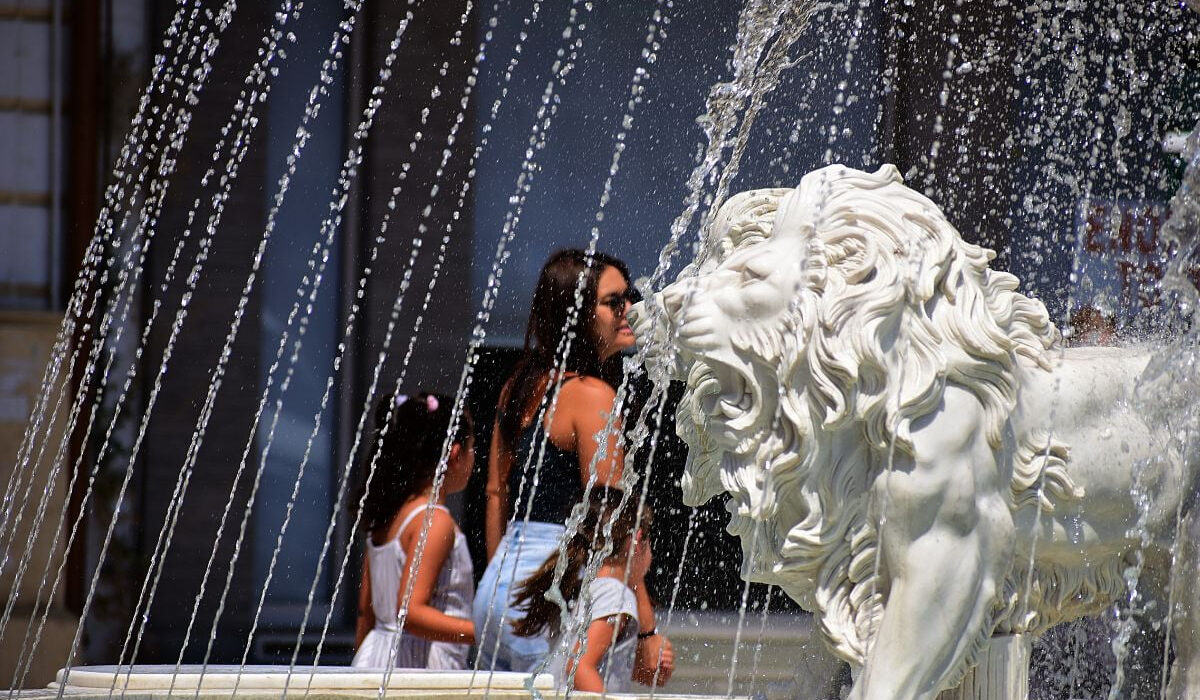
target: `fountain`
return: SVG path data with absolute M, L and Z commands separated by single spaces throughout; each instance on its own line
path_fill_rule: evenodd
M 852 668 L 852 698 L 1025 698 L 1031 644 L 1050 625 L 1105 610 L 1115 613 L 1116 698 L 1137 625 L 1170 627 L 1156 687 L 1187 698 L 1194 651 L 1188 580 L 1191 489 L 1189 413 L 1191 334 L 1161 350 L 1063 348 L 1052 320 L 1083 306 L 1136 309 L 1118 322 L 1127 334 L 1187 317 L 1127 301 L 1109 288 L 1153 267 L 1163 273 L 1142 285 L 1176 297 L 1180 314 L 1197 307 L 1190 285 L 1196 168 L 1141 268 L 1118 256 L 1144 242 L 1154 197 L 1171 175 L 1145 155 L 1170 120 L 1160 111 L 1189 68 L 1143 60 L 1196 46 L 1179 4 L 1096 11 L 1077 1 L 978 10 L 959 4 L 745 0 L 721 80 L 706 91 L 699 148 L 688 143 L 681 191 L 624 207 L 620 187 L 640 133 L 685 142 L 693 137 L 655 123 L 655 72 L 685 48 L 668 42 L 691 7 L 649 0 L 628 74 L 616 79 L 621 92 L 581 247 L 605 249 L 615 222 L 663 232 L 643 286 L 653 300 L 637 317 L 645 342 L 628 368 L 647 365 L 656 384 L 631 422 L 626 490 L 646 499 L 670 434 L 668 376 L 688 383 L 675 423 L 691 449 L 682 487 L 692 505 L 728 493 L 729 529 L 742 541 L 741 576 L 733 609 L 720 619 L 732 651 L 710 664 L 705 642 L 689 648 L 682 665 L 719 665 L 708 693 L 836 698 L 843 663 Z M 480 357 L 511 305 L 507 290 L 542 188 L 561 187 L 546 154 L 573 118 L 565 115 L 603 9 L 579 0 L 434 9 L 410 1 L 366 50 L 364 1 L 347 0 L 314 42 L 301 30 L 314 5 L 283 0 L 265 16 L 263 41 L 224 83 L 212 64 L 228 48 L 247 9 L 181 1 L 120 157 L 86 258 L 5 489 L 0 524 L 0 571 L 9 590 L 0 625 L 12 688 L 25 687 L 47 657 L 61 670 L 51 690 L 13 690 L 11 697 L 296 695 L 551 696 L 546 677 L 489 673 L 356 673 L 330 665 L 340 603 L 355 585 L 352 489 L 373 402 L 422 380 L 421 353 L 441 354 L 457 379 L 456 422 L 481 389 Z M 300 243 L 291 207 L 319 143 L 320 115 L 337 109 L 342 64 L 359 60 L 360 102 L 347 109 L 344 151 L 327 163 L 329 187 L 316 196 L 317 233 Z M 453 280 L 479 188 L 499 203 L 495 227 L 484 227 L 477 314 L 429 343 Z M 772 596 L 750 582 L 767 582 L 815 614 L 816 652 L 792 683 L 766 683 L 766 657 L 809 631 L 800 624 L 770 631 Z M 697 523 L 708 509 L 661 514 L 682 530 L 663 572 L 664 625 L 682 631 L 684 578 L 696 575 Z M 131 531 L 129 500 L 152 471 L 165 512 L 140 535 L 150 563 L 133 582 L 103 578 Z M 397 79 L 426 14 L 442 22 L 449 58 L 429 59 L 430 86 L 397 102 Z M 240 191 L 265 189 L 265 222 L 232 268 L 222 255 Z M 363 181 L 384 120 L 405 100 L 417 103 L 392 170 L 372 170 L 375 200 Z M 105 658 L 81 658 L 86 629 L 115 588 L 128 599 Z M 283 94 L 295 96 L 296 135 L 272 144 L 270 168 L 257 167 L 251 148 Z M 280 665 L 256 665 L 271 618 L 270 590 L 286 584 L 300 624 L 274 639 Z M 209 92 L 230 85 L 235 96 L 218 116 L 214 139 L 188 150 Z M 153 438 L 176 404 L 194 406 L 176 433 L 181 459 L 163 466 Z M 529 127 L 515 150 L 497 157 L 505 111 L 527 92 Z M 248 335 L 263 334 L 247 399 L 230 402 Z M 314 46 L 315 83 L 275 79 L 303 46 Z M 166 559 L 186 549 L 192 592 L 169 575 Z M 208 508 L 216 535 L 197 543 L 187 515 Z M 79 620 L 63 619 L 61 590 L 77 576 Z M 71 572 L 66 553 L 87 541 L 90 577 Z M 522 94 L 520 67 L 543 59 L 550 70 Z M 266 284 L 282 245 L 297 277 Z M 228 443 L 219 490 L 210 476 L 213 442 Z M 984 249 L 963 242 L 948 220 L 1001 253 L 993 271 Z M 478 173 L 519 161 L 519 170 L 499 186 Z M 1056 232 L 1073 219 L 1078 270 Z M 216 329 L 202 353 L 186 345 L 196 326 Z M 1111 165 L 1123 185 L 1103 188 L 1088 176 Z M 168 195 L 192 174 L 201 182 L 179 204 Z M 182 373 L 200 388 L 181 398 L 169 381 Z M 332 454 L 321 490 L 311 486 L 323 451 Z M 694 258 L 672 285 L 664 284 L 691 244 Z M 357 232 L 357 259 L 342 260 L 342 238 Z M 252 576 L 239 556 L 256 546 L 263 554 Z M 269 502 L 278 527 L 254 529 Z M 336 408 L 341 450 L 326 445 Z M 170 616 L 169 651 L 154 627 Z M 308 518 L 314 492 L 330 510 Z M 341 293 L 332 322 L 320 314 Z M 646 693 L 665 700 L 681 686 Z
M 892 165 L 871 174 L 832 165 L 805 176 L 797 189 L 742 192 L 725 203 L 696 262 L 656 297 L 665 323 L 655 327 L 646 308 L 634 309 L 639 335 L 657 339 L 654 359 L 687 385 L 676 425 L 691 447 L 683 495 L 696 505 L 728 491 L 731 530 L 743 541 L 743 576 L 779 586 L 818 618 L 829 648 L 855 667 L 854 699 L 927 699 L 961 685 L 959 697 L 1024 698 L 1029 642 L 1055 624 L 1102 611 L 1126 594 L 1125 571 L 1137 552 L 1148 561 L 1147 581 L 1167 582 L 1176 601 L 1191 601 L 1197 562 L 1184 542 L 1196 528 L 1183 504 L 1196 489 L 1197 466 L 1187 428 L 1143 407 L 1151 399 L 1180 411 L 1192 395 L 1193 377 L 1151 368 L 1153 348 L 1063 348 L 1042 304 L 1016 293 L 1017 278 L 986 267 L 994 253 L 965 243 L 934 203 L 905 186 Z M 1197 662 L 1188 631 L 1196 626 L 1190 602 L 1171 612 L 1177 651 L 1167 697 L 1195 697 L 1190 670 Z

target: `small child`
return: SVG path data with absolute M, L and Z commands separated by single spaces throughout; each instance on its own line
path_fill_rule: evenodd
M 551 659 L 549 669 L 561 688 L 573 680 L 573 689 L 598 692 L 621 692 L 628 689 L 636 671 L 640 682 L 651 683 L 655 672 L 634 668 L 640 641 L 658 635 L 654 629 L 639 633 L 639 609 L 635 590 L 642 586 L 652 558 L 648 537 L 651 514 L 645 508 L 637 524 L 637 498 L 632 496 L 621 506 L 621 490 L 601 486 L 592 490 L 583 521 L 566 546 L 567 564 L 559 587 L 573 617 L 565 636 L 560 628 L 560 606 L 546 599 L 546 593 L 550 590 L 560 553 L 554 553 L 516 590 L 515 605 L 526 613 L 522 619 L 512 622 L 515 634 L 526 637 L 549 634 Z M 667 643 L 655 659 L 639 659 L 639 665 L 657 666 L 660 684 L 673 671 L 673 652 Z M 590 557 L 612 547 L 585 593 L 581 592 L 584 572 Z M 570 633 L 574 629 L 582 629 L 587 643 L 580 649 L 583 638 Z
M 413 397 L 399 396 L 393 408 L 390 397 L 377 406 L 375 443 L 368 464 L 375 460 L 375 471 L 362 506 L 361 524 L 367 537 L 356 629 L 357 652 L 351 666 L 363 668 L 395 667 L 400 668 L 465 669 L 474 631 L 470 617 L 474 592 L 473 567 L 465 538 L 444 504 L 446 495 L 464 489 L 475 462 L 471 418 L 464 412 L 451 446 L 444 480 L 437 497 L 432 496 L 433 484 L 444 441 L 450 426 L 453 400 L 425 392 Z M 399 627 L 399 614 L 411 575 L 414 579 L 402 633 Z M 423 522 L 431 521 L 415 573 L 410 563 L 417 559 Z

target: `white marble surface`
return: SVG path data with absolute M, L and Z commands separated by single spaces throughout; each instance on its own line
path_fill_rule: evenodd
M 106 692 L 113 687 L 136 691 L 197 690 L 212 691 L 237 689 L 248 691 L 294 689 L 303 692 L 307 687 L 313 692 L 345 690 L 378 690 L 382 681 L 384 671 L 365 671 L 356 668 L 327 666 L 289 668 L 285 666 L 235 666 L 213 665 L 203 669 L 199 666 L 139 665 L 132 668 L 112 666 L 83 666 L 70 669 L 69 674 L 60 670 L 56 678 L 60 685 L 66 676 L 67 687 L 74 689 L 99 689 Z M 528 675 L 516 673 L 473 674 L 469 671 L 439 671 L 396 669 L 388 677 L 387 689 L 392 690 L 422 690 L 467 689 L 524 690 Z M 553 680 L 549 674 L 537 676 L 534 686 L 541 691 L 553 691 Z
M 201 667 L 165 665 L 137 665 L 132 668 L 111 666 L 75 666 L 68 675 L 59 670 L 58 681 L 47 689 L 14 691 L 14 700 L 48 700 L 60 694 L 60 684 L 66 674 L 67 684 L 60 695 L 77 700 L 111 699 L 116 696 L 129 700 L 164 700 L 183 697 L 210 700 L 235 697 L 239 700 L 277 700 L 286 685 L 287 695 L 317 700 L 340 698 L 359 700 L 378 697 L 383 672 L 336 666 L 305 667 L 289 670 L 288 666 L 208 666 L 201 675 Z M 388 698 L 421 698 L 425 700 L 455 700 L 468 697 L 490 697 L 499 700 L 522 700 L 535 697 L 526 688 L 527 674 L 514 673 L 474 674 L 470 672 L 399 669 L 391 673 L 384 696 Z M 580 698 L 613 698 L 617 700 L 639 700 L 651 698 L 648 687 L 645 692 L 601 695 L 596 693 L 574 692 L 570 696 Z M 556 691 L 550 674 L 537 675 L 534 687 L 544 699 L 564 697 L 563 693 Z M 659 692 L 653 694 L 654 700 L 693 700 L 711 696 Z M 741 696 L 734 696 L 734 700 L 748 700 Z

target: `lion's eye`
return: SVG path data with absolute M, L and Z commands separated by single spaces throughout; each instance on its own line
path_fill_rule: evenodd
M 747 260 L 743 266 L 741 272 L 742 283 L 745 284 L 764 280 L 770 275 L 773 268 L 771 261 L 767 260 L 767 256 L 760 255 Z
M 750 284 L 760 282 L 766 279 L 766 275 L 748 266 L 742 268 L 741 273 L 740 284 L 744 286 Z

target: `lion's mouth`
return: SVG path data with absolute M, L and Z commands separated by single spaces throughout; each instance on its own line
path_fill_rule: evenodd
M 715 371 L 724 390 L 717 398 L 713 413 L 719 410 L 727 419 L 734 419 L 744 415 L 752 409 L 754 402 L 752 393 L 749 388 L 749 384 L 743 375 L 729 368 L 718 366 Z
M 744 417 L 753 409 L 755 402 L 752 386 L 747 377 L 733 367 L 719 363 L 698 362 L 693 368 L 692 382 L 693 388 L 693 399 L 705 417 L 729 421 Z

